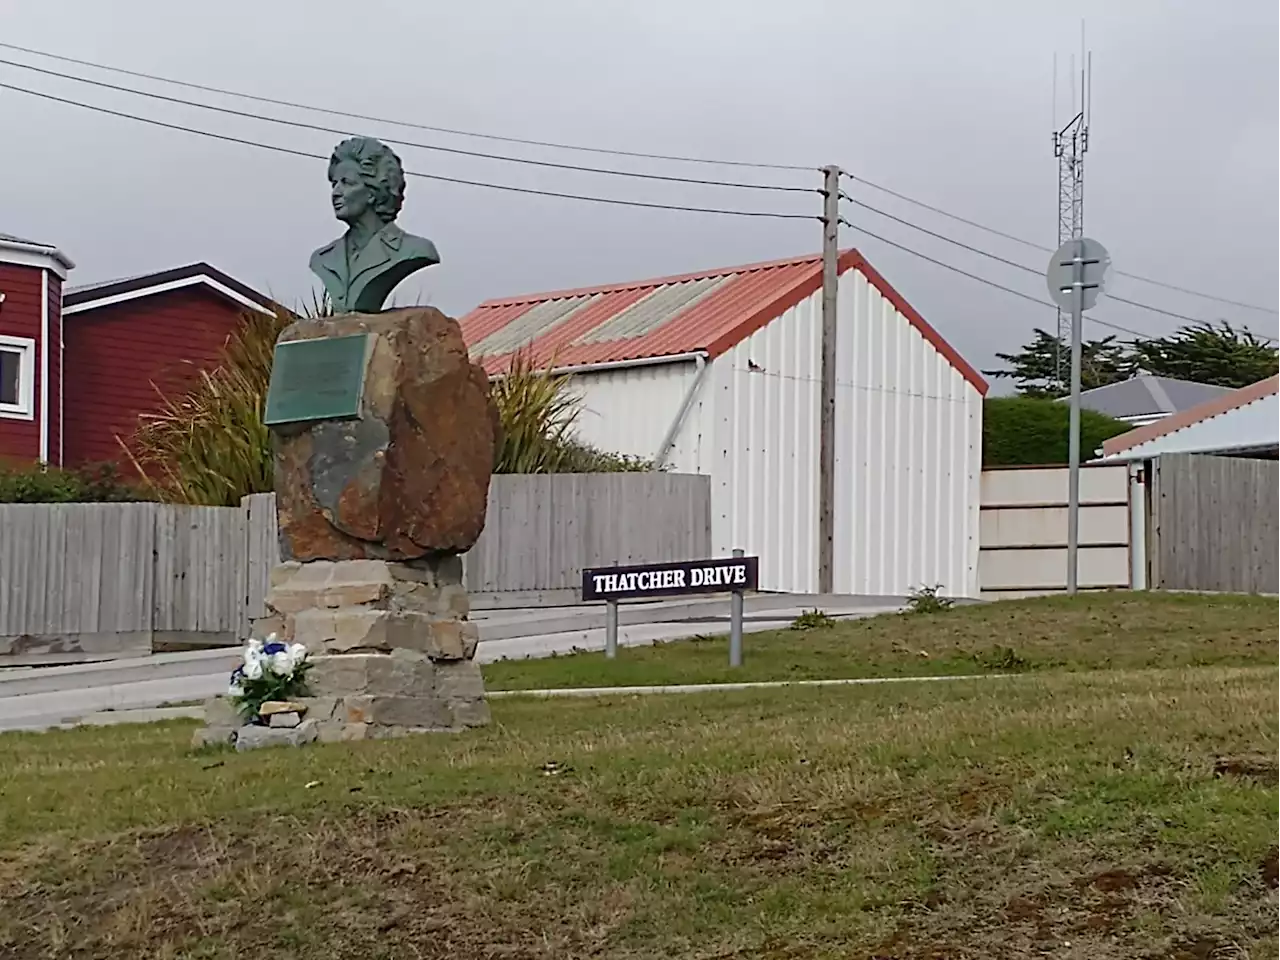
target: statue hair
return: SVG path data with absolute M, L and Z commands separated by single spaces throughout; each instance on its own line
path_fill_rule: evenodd
M 404 203 L 405 178 L 401 162 L 395 153 L 383 143 L 370 138 L 354 137 L 341 142 L 335 148 L 329 162 L 328 173 L 330 181 L 334 181 L 334 169 L 340 162 L 351 162 L 357 167 L 361 179 L 373 195 L 373 211 L 385 222 L 395 221 Z

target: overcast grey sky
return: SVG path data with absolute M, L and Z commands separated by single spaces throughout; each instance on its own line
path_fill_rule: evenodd
M 1059 53 L 1063 120 L 1068 56 L 1078 49 L 1082 14 L 1094 54 L 1092 142 L 1086 165 L 1086 231 L 1110 248 L 1115 268 L 1274 308 L 1278 282 L 1278 17 L 1276 0 L 1082 2 L 909 0 L 896 3 L 736 0 L 479 0 L 454 4 L 385 0 L 225 0 L 215 5 L 153 0 L 0 0 L 0 40 L 109 64 L 284 99 L 441 126 L 629 150 L 812 165 L 830 163 L 947 210 L 1047 245 L 1056 244 L 1056 164 L 1050 147 L 1053 55 Z M 71 282 L 90 282 L 204 260 L 291 303 L 310 295 L 309 251 L 341 233 L 328 205 L 324 163 L 149 127 L 0 89 L 0 230 L 59 245 L 78 262 Z M 399 302 L 422 298 L 457 316 L 489 297 L 646 277 L 812 252 L 820 245 L 820 224 L 619 208 L 411 179 L 401 224 L 436 241 L 444 261 L 397 291 Z M 1054 322 L 1051 312 L 846 230 L 841 242 L 855 244 L 964 355 L 981 367 Z M 818 213 L 820 197 L 617 180 L 397 147 L 408 168 L 451 176 L 660 202 Z M 338 137 L 136 98 L 0 65 L 0 81 L 221 133 L 327 154 Z M 692 167 L 555 151 L 365 124 L 356 132 L 555 160 L 695 176 L 817 186 L 819 175 Z M 853 208 L 845 214 L 899 243 L 1044 299 L 1044 281 Z M 1120 277 L 1112 292 L 1201 319 L 1228 318 L 1275 336 L 1277 317 L 1215 303 Z M 855 185 L 854 197 L 1040 270 L 1047 256 Z M 1095 315 L 1138 330 L 1167 333 L 1179 320 L 1104 301 Z M 353 123 L 150 84 L 165 93 L 342 128 Z M 1 50 L 0 57 L 128 85 L 147 83 Z

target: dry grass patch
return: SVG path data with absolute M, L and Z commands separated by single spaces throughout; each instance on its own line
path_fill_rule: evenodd
M 1276 671 L 1268 668 L 1052 674 L 942 686 L 721 693 L 706 697 L 496 702 L 494 726 L 464 735 L 249 754 L 187 752 L 188 724 L 0 736 L 0 956 L 22 960 L 77 958 L 525 958 L 833 958 L 1020 957 L 1161 958 L 1274 956 L 1276 783 L 1220 766 L 1223 757 L 1276 756 Z

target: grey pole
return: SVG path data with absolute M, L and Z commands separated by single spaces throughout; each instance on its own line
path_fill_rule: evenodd
M 605 654 L 607 659 L 615 659 L 617 655 L 618 637 L 618 602 L 614 600 L 608 600 L 606 608 L 606 641 Z
M 731 615 L 730 648 L 729 659 L 731 668 L 741 667 L 743 661 L 743 624 L 744 602 L 743 592 L 736 590 L 731 594 Z M 736 558 L 743 557 L 745 552 L 741 549 L 734 549 L 731 554 Z
M 1071 366 L 1071 381 L 1069 427 L 1069 477 L 1067 535 L 1067 594 L 1077 594 L 1078 580 L 1079 490 L 1080 454 L 1080 406 L 1082 351 L 1082 323 L 1085 271 L 1084 241 L 1076 240 L 1072 267 Z
M 818 592 L 825 595 L 833 592 L 835 467 L 836 374 L 839 194 L 840 169 L 834 166 L 823 167 L 824 181 L 821 323 L 821 361 L 819 411 L 820 431 L 819 443 Z

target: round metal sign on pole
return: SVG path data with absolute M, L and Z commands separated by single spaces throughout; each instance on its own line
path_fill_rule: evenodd
M 1109 278 L 1111 262 L 1109 254 L 1100 242 L 1089 238 L 1074 238 L 1064 242 L 1051 258 L 1046 274 L 1047 285 L 1052 298 L 1061 309 L 1069 311 L 1074 308 L 1073 292 L 1076 279 L 1076 258 L 1080 259 L 1082 268 L 1081 310 L 1089 310 L 1095 305 Z
M 1054 254 L 1045 273 L 1051 296 L 1059 308 L 1071 313 L 1071 369 L 1068 444 L 1068 494 L 1066 587 L 1068 595 L 1076 595 L 1078 585 L 1079 506 L 1081 385 L 1083 360 L 1082 314 L 1095 305 L 1107 279 L 1111 259 L 1103 246 L 1092 239 L 1080 237 L 1066 241 Z

